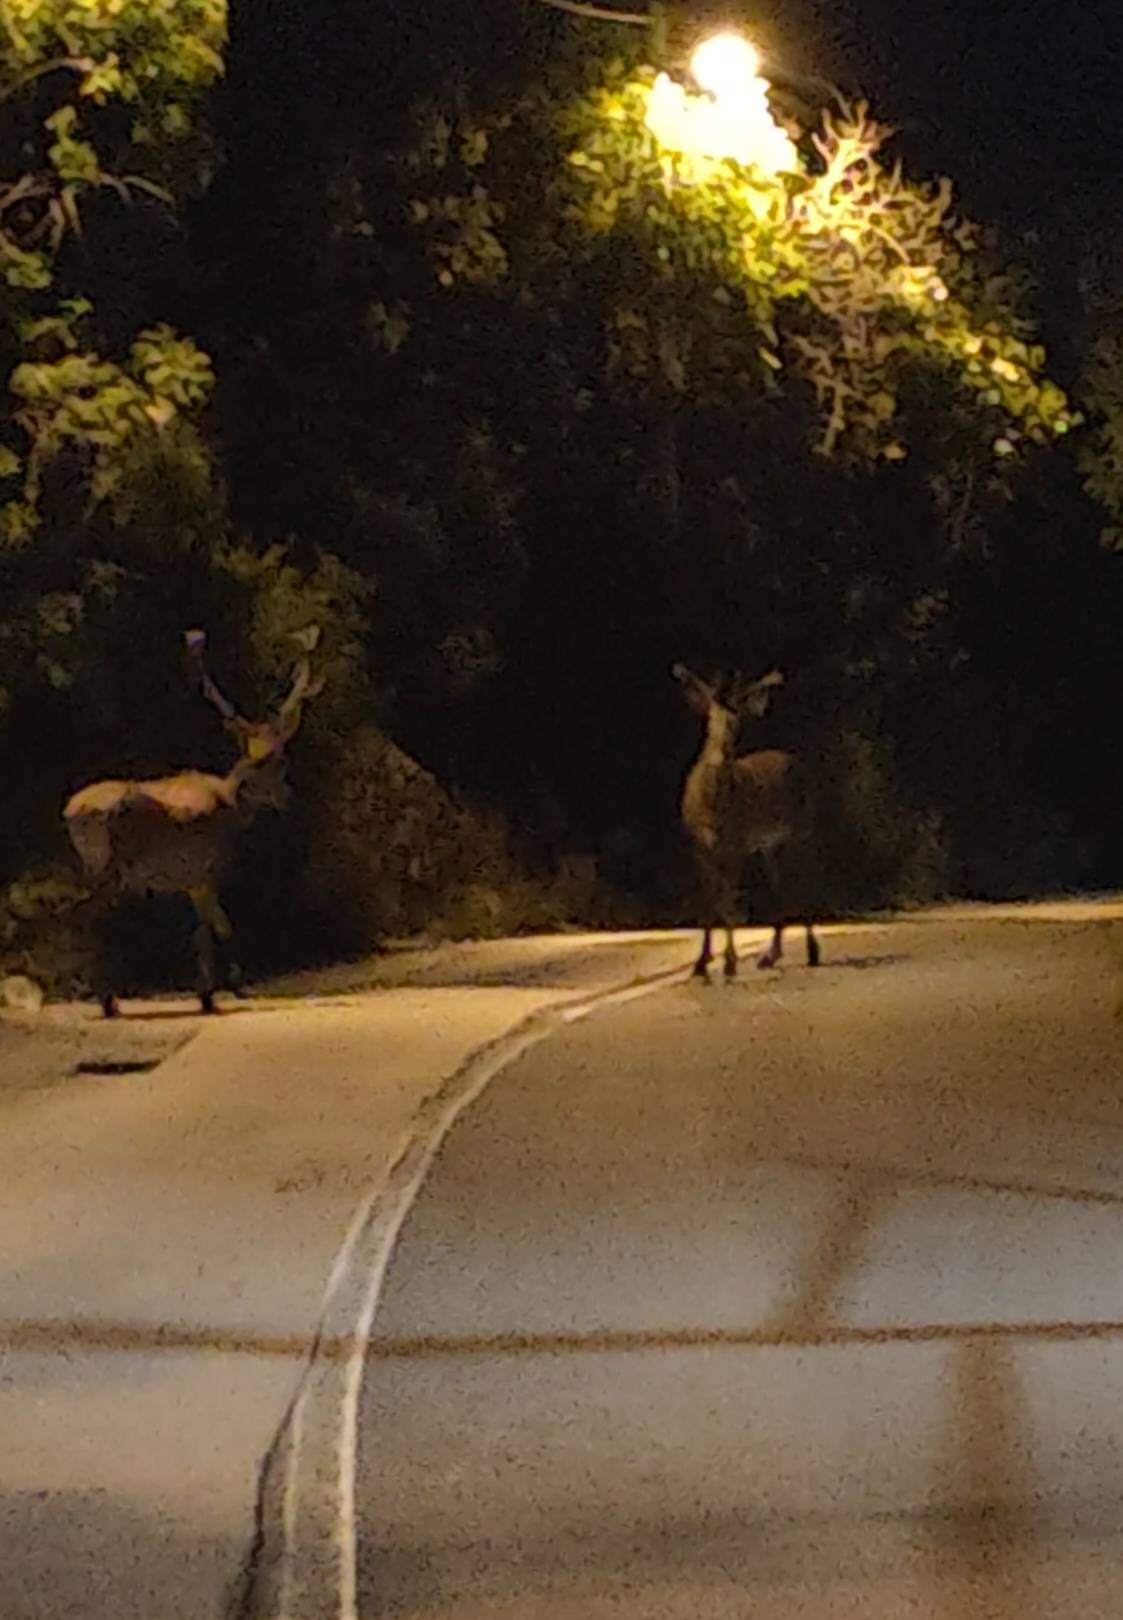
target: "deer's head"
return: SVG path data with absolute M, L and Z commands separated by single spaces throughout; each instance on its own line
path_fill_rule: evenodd
M 762 676 L 750 680 L 738 675 L 706 681 L 681 663 L 675 663 L 670 671 L 681 686 L 689 707 L 706 724 L 708 736 L 712 739 L 733 737 L 740 717 L 747 713 L 756 718 L 762 717 L 767 711 L 773 690 L 784 683 L 784 674 L 775 669 Z
M 209 674 L 205 659 L 206 634 L 200 630 L 187 631 L 185 638 L 204 695 L 218 711 L 225 727 L 238 742 L 240 757 L 235 769 L 241 803 L 250 811 L 285 808 L 290 798 L 285 755 L 287 746 L 299 728 L 305 703 L 323 690 L 324 678 L 312 679 L 311 656 L 319 642 L 319 628 L 314 625 L 295 638 L 302 649 L 286 694 L 263 720 L 248 721 L 221 692 Z

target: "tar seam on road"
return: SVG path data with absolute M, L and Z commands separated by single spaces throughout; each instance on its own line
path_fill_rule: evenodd
M 692 968 L 675 968 L 579 1000 L 567 1000 L 541 1008 L 500 1036 L 476 1050 L 420 1104 L 386 1175 L 358 1208 L 332 1269 L 314 1344 L 298 1389 L 263 1463 L 258 1485 L 255 1533 L 242 1578 L 237 1583 L 231 1614 L 242 1620 L 358 1620 L 355 1602 L 357 1545 L 354 1500 L 359 1405 L 363 1371 L 378 1303 L 397 1238 L 436 1155 L 456 1119 L 501 1071 L 550 1034 L 604 1006 L 633 1000 L 689 978 Z M 320 1347 L 347 1342 L 341 1391 L 335 1355 L 320 1356 Z M 334 1438 L 329 1455 L 307 1456 L 318 1435 Z M 281 1520 L 281 1547 L 269 1546 L 270 1523 Z M 346 1316 L 348 1331 L 332 1331 L 332 1316 Z M 322 1416 L 314 1411 L 308 1421 L 309 1407 L 327 1407 Z

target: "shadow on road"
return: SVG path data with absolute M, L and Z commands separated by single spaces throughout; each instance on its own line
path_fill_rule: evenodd
M 907 953 L 885 953 L 865 956 L 852 956 L 830 957 L 825 959 L 823 965 L 832 968 L 842 968 L 861 971 L 895 965 L 912 959 Z
M 209 1015 L 202 1014 L 198 1008 L 180 1007 L 149 1009 L 138 1011 L 122 1010 L 115 1020 L 94 1020 L 108 1028 L 121 1025 L 165 1022 L 169 1021 L 192 1022 L 203 1022 L 205 1018 L 227 1018 L 231 1015 L 281 1011 L 285 1009 L 265 1001 L 257 1002 L 240 1002 L 235 1005 L 222 1005 Z
M 1048 1342 L 1123 1339 L 1123 1320 L 1074 1320 L 974 1321 L 877 1325 L 819 1324 L 787 1318 L 765 1327 L 616 1329 L 566 1332 L 519 1332 L 361 1340 L 356 1335 L 271 1335 L 183 1325 L 157 1325 L 84 1319 L 0 1322 L 0 1352 L 33 1351 L 64 1358 L 78 1351 L 181 1354 L 186 1350 L 263 1358 L 344 1360 L 361 1344 L 370 1360 L 618 1353 L 701 1348 L 798 1348 L 951 1342 L 1034 1340 Z

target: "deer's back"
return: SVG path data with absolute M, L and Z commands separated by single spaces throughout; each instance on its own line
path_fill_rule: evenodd
M 76 793 L 65 806 L 64 815 L 71 842 L 86 870 L 96 876 L 110 875 L 122 890 L 177 893 L 214 883 L 228 861 L 237 831 L 237 811 L 225 779 L 205 773 L 188 771 L 166 778 L 143 782 L 108 781 L 92 784 Z
M 761 750 L 740 757 L 732 764 L 726 797 L 727 834 L 749 852 L 763 853 L 807 836 L 811 820 L 811 782 L 805 767 L 789 752 L 778 750 Z

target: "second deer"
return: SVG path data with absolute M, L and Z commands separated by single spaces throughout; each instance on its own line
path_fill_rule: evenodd
M 784 681 L 778 670 L 736 687 L 723 702 L 716 689 L 678 662 L 671 674 L 681 684 L 689 706 L 705 725 L 702 746 L 685 779 L 681 807 L 683 824 L 694 850 L 701 900 L 705 907 L 703 943 L 693 973 L 707 980 L 714 924 L 725 928 L 724 971 L 727 978 L 737 975 L 737 959 L 733 935 L 744 869 L 752 856 L 761 858 L 777 907 L 771 944 L 757 961 L 760 968 L 774 967 L 782 957 L 784 929 L 791 921 L 801 921 L 806 932 L 808 966 L 817 966 L 821 958 L 811 916 L 788 910 L 796 892 L 804 889 L 814 823 L 813 783 L 805 767 L 789 751 L 763 750 L 736 754 L 737 727 L 742 709 L 759 717 L 766 711 L 771 691 Z

